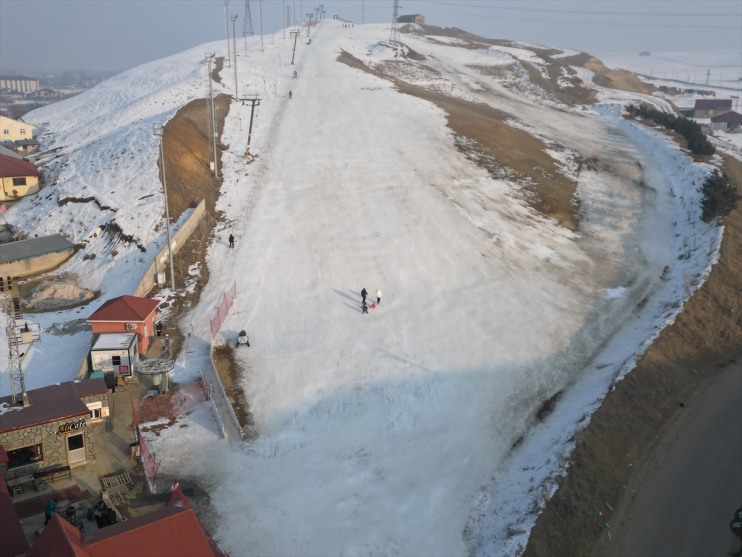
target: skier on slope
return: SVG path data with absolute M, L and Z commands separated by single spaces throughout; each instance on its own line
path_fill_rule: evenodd
M 377 299 L 377 304 L 380 304 L 382 293 L 380 289 L 377 289 L 375 295 Z

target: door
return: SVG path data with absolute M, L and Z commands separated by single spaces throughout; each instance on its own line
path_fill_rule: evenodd
M 86 454 L 84 434 L 80 433 L 78 434 L 67 436 L 68 465 L 72 465 L 75 463 L 81 462 L 86 460 Z

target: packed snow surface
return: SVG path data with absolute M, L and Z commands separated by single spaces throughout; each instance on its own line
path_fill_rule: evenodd
M 251 105 L 233 104 L 224 125 L 224 182 L 218 208 L 225 216 L 209 248 L 210 283 L 189 317 L 192 333 L 173 373 L 176 382 L 192 382 L 209 363 L 210 320 L 225 291 L 236 283 L 237 297 L 219 337 L 233 343 L 239 330 L 248 330 L 252 347 L 237 351 L 244 389 L 259 437 L 246 445 L 224 441 L 207 403 L 150 441 L 162 465 L 161 477 L 197 481 L 209 491 L 214 515 L 204 519 L 222 548 L 233 555 L 511 555 L 522 549 L 538 508 L 552 488 L 575 429 L 664 324 L 674 319 L 687 296 L 702 282 L 719 246 L 720 229 L 699 222 L 698 188 L 711 167 L 694 163 L 671 142 L 620 117 L 620 106 L 637 96 L 601 91 L 601 104 L 593 109 L 569 109 L 525 83 L 526 95 L 473 67 L 541 60 L 532 52 L 515 48 L 462 48 L 457 42 L 402 36 L 434 72 L 402 67 L 399 78 L 510 113 L 514 125 L 538 135 L 578 186 L 580 229 L 573 234 L 527 207 L 520 184 L 494 178 L 457 149 L 444 112 L 429 102 L 399 92 L 393 84 L 336 60 L 344 50 L 370 65 L 396 60 L 387 45 L 388 26 L 347 26 L 327 20 L 297 43 L 294 66 L 291 38 L 248 39 L 246 52 L 238 52 L 238 95 L 260 95 L 250 148 L 256 160 L 244 162 Z M 74 259 L 62 269 L 104 295 L 86 307 L 38 316 L 46 332 L 89 315 L 107 298 L 131 292 L 163 238 L 157 165 L 158 147 L 152 124 L 169 119 L 185 102 L 208 95 L 204 52 L 227 53 L 221 41 L 136 68 L 70 100 L 31 113 L 25 120 L 45 126 L 44 149 L 57 149 L 56 182 L 35 198 L 18 203 L 5 216 L 17 226 L 44 234 L 61 230 L 99 256 L 91 260 Z M 90 332 L 46 336 L 25 363 L 29 388 L 73 377 L 90 343 Z M 148 251 L 111 239 L 99 229 L 114 213 L 117 225 Z M 383 291 L 381 303 L 366 316 L 360 313 L 360 290 Z M 234 93 L 234 70 L 225 66 L 215 92 Z M 544 419 L 537 419 L 538 408 L 557 394 L 554 411 Z M 234 233 L 237 247 L 229 250 L 226 237 Z M 64 196 L 79 200 L 57 207 Z

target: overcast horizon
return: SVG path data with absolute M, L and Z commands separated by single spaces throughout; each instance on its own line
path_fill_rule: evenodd
M 252 25 L 252 33 L 268 35 L 299 22 L 307 23 L 309 13 L 322 4 L 325 18 L 341 17 L 357 23 L 391 23 L 394 0 L 250 0 L 250 20 L 245 24 L 245 0 L 231 0 L 228 5 L 229 14 L 238 17 L 227 25 L 224 0 L 0 0 L 0 75 L 71 70 L 121 71 L 186 50 L 203 43 L 226 39 L 227 28 L 239 37 Z M 418 13 L 425 16 L 427 24 L 444 27 L 457 27 L 487 38 L 512 40 L 583 51 L 598 56 L 610 52 L 692 52 L 718 50 L 734 52 L 742 78 L 742 0 L 609 0 L 400 0 L 400 15 Z

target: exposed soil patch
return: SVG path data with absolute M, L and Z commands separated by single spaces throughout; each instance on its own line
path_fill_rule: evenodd
M 232 346 L 224 345 L 214 349 L 213 354 L 215 365 L 226 394 L 234 410 L 238 421 L 243 431 L 249 434 L 254 428 L 253 416 L 249 409 L 244 390 L 242 386 L 242 377 L 243 373 L 236 361 Z
M 628 497 L 625 489 L 633 471 L 641 468 L 638 464 L 647 459 L 656 443 L 656 434 L 675 416 L 681 402 L 689 399 L 709 381 L 713 381 L 727 363 L 742 358 L 742 205 L 723 220 L 726 227 L 719 260 L 707 281 L 688 302 L 674 324 L 666 328 L 631 373 L 619 383 L 592 417 L 590 424 L 577 435 L 575 449 L 570 459 L 570 467 L 557 492 L 548 504 L 533 529 L 525 555 L 529 557 L 561 555 L 583 556 L 604 554 L 607 538 L 603 523 L 610 522 Z M 725 172 L 737 184 L 742 183 L 742 164 L 725 156 Z
M 206 254 L 214 226 L 222 217 L 215 211 L 222 180 L 214 176 L 209 164 L 214 161 L 210 131 L 210 108 L 208 99 L 198 99 L 181 108 L 165 127 L 163 141 L 168 192 L 168 207 L 172 222 L 176 221 L 185 210 L 196 205 L 203 198 L 205 202 L 206 214 L 196 230 L 174 256 L 175 282 L 180 285 L 190 282 L 192 286 L 172 300 L 172 319 L 174 323 L 198 301 L 202 287 L 209 282 L 209 270 L 206 261 Z M 231 97 L 222 93 L 214 98 L 217 133 L 221 137 L 224 120 L 230 107 Z M 217 166 L 221 176 L 221 152 L 228 147 L 217 142 Z M 199 271 L 194 275 L 189 275 L 189 270 L 196 266 Z M 217 68 L 222 59 L 216 59 Z
M 443 109 L 448 115 L 448 126 L 459 136 L 466 139 L 458 142 L 459 147 L 469 158 L 482 165 L 496 178 L 509 178 L 514 182 L 522 184 L 522 194 L 529 204 L 541 213 L 556 219 L 559 223 L 571 230 L 577 229 L 576 210 L 578 206 L 575 195 L 576 183 L 563 175 L 554 159 L 547 154 L 544 142 L 525 131 L 509 125 L 506 120 L 513 119 L 511 115 L 483 104 L 476 103 L 434 92 L 418 86 L 408 84 L 378 69 L 372 69 L 346 51 L 337 58 L 343 63 L 393 82 L 400 91 L 429 101 Z

